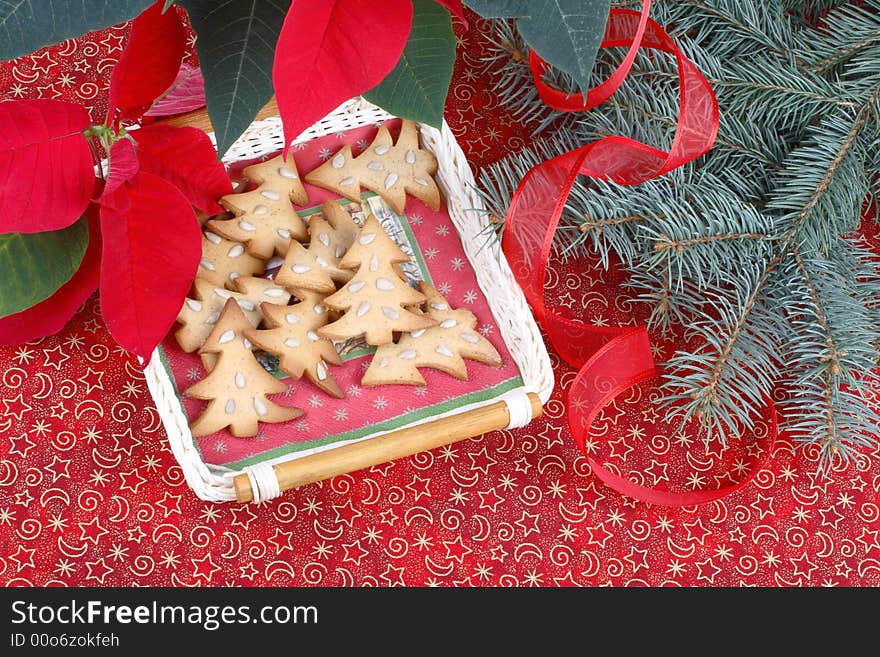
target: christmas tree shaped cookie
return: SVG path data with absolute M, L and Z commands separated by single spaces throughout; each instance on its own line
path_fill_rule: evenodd
M 252 326 L 257 327 L 262 320 L 261 303 L 266 302 L 285 304 L 290 300 L 290 293 L 270 280 L 252 277 L 243 277 L 236 279 L 235 284 L 238 291 L 231 291 L 200 278 L 194 280 L 195 298 L 187 298 L 178 315 L 177 320 L 183 326 L 174 334 L 183 351 L 191 352 L 200 348 L 216 325 L 227 299 L 235 299 Z
M 206 377 L 186 390 L 186 395 L 209 402 L 208 407 L 189 425 L 194 437 L 209 435 L 227 427 L 235 437 L 256 436 L 259 421 L 271 423 L 288 421 L 302 415 L 302 409 L 282 406 L 269 400 L 268 396 L 286 391 L 287 386 L 264 370 L 252 353 L 253 346 L 244 334 L 252 325 L 234 299 L 229 299 L 224 306 L 219 319 L 200 352 L 217 355 L 216 365 Z
M 319 329 L 318 334 L 335 341 L 342 341 L 365 334 L 366 343 L 374 345 L 391 343 L 395 331 L 409 332 L 434 326 L 436 322 L 428 317 L 410 311 L 406 307 L 422 303 L 425 299 L 424 295 L 410 287 L 399 275 L 395 264 L 406 262 L 410 259 L 387 234 L 374 216 L 370 215 L 366 220 L 357 238 L 338 265 L 343 268 L 357 269 L 352 279 L 338 291 L 324 300 L 324 305 L 336 311 L 345 311 L 341 318 Z
M 381 346 L 376 352 L 362 380 L 362 385 L 368 387 L 386 384 L 402 384 L 425 385 L 424 379 L 417 368 L 426 367 L 441 370 L 460 380 L 468 379 L 464 358 L 499 367 L 503 361 L 497 351 L 486 338 L 475 331 L 476 318 L 468 309 L 461 308 L 453 310 L 443 296 L 427 283 L 421 282 L 420 287 L 427 298 L 427 314 L 437 322 L 437 326 L 402 335 L 398 343 Z
M 205 231 L 202 240 L 202 256 L 196 276 L 218 286 L 231 288 L 234 280 L 239 277 L 262 273 L 265 265 L 264 261 L 247 253 L 243 244 L 225 239 L 210 231 Z
M 330 395 L 341 399 L 344 395 L 329 370 L 328 364 L 341 365 L 342 361 L 331 341 L 320 336 L 316 331 L 327 323 L 327 309 L 322 303 L 323 295 L 309 290 L 297 290 L 296 295 L 302 301 L 290 306 L 262 303 L 262 311 L 269 328 L 262 330 L 249 330 L 245 334 L 256 346 L 279 357 L 279 369 L 297 380 L 305 374 L 310 381 Z
M 440 206 L 440 192 L 432 176 L 437 170 L 437 161 L 433 154 L 419 147 L 418 128 L 414 122 L 403 120 L 398 142 L 394 143 L 386 127 L 380 127 L 375 138 L 368 148 L 356 158 L 348 145 L 306 176 L 306 181 L 317 186 L 328 189 L 354 201 L 359 201 L 361 187 L 371 190 L 383 198 L 396 213 L 403 215 L 407 192 L 436 211 Z
M 349 213 L 335 200 L 329 200 L 322 205 L 322 213 L 311 216 L 309 222 L 310 241 L 308 249 L 298 242 L 292 242 L 285 257 L 285 261 L 275 278 L 278 283 L 292 290 L 307 289 L 329 294 L 337 290 L 334 281 L 345 282 L 351 278 L 353 272 L 339 267 L 339 261 L 354 241 L 359 229 Z
M 308 237 L 305 224 L 293 208 L 290 201 L 304 206 L 308 201 L 292 155 L 285 160 L 280 156 L 262 163 L 246 167 L 243 172 L 249 179 L 257 183 L 258 187 L 252 191 L 228 195 L 221 198 L 219 203 L 235 215 L 232 219 L 210 220 L 207 225 L 209 229 L 231 240 L 245 243 L 248 253 L 265 260 L 270 258 L 274 252 L 285 254 L 292 240 L 304 240 Z

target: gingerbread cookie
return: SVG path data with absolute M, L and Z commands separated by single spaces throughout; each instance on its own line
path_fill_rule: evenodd
M 189 425 L 194 437 L 209 435 L 228 427 L 234 437 L 256 436 L 259 422 L 275 423 L 288 421 L 302 415 L 302 409 L 279 405 L 269 400 L 267 396 L 287 391 L 287 386 L 263 369 L 252 353 L 253 346 L 245 336 L 245 332 L 253 327 L 235 300 L 230 298 L 226 302 L 217 322 L 202 348 L 202 353 L 217 354 L 217 360 L 213 370 L 201 381 L 188 388 L 185 394 L 191 397 L 209 401 L 208 407 Z
M 286 160 L 282 154 L 263 162 L 250 165 L 243 170 L 245 177 L 259 186 L 280 191 L 285 190 L 290 200 L 297 205 L 303 206 L 308 203 L 308 196 L 300 178 L 292 152 L 288 152 Z
M 329 294 L 337 290 L 334 281 L 345 282 L 351 278 L 353 272 L 339 267 L 339 262 L 354 240 L 359 230 L 349 213 L 335 200 L 329 200 L 322 205 L 322 213 L 313 215 L 309 219 L 309 228 L 310 240 L 308 249 L 298 242 L 292 242 L 286 255 L 284 263 L 276 276 L 276 281 L 290 290 L 307 289 Z
M 215 326 L 226 301 L 231 298 L 237 301 L 252 326 L 256 327 L 262 319 L 261 303 L 266 302 L 285 304 L 290 300 L 290 293 L 270 280 L 252 277 L 240 277 L 234 282 L 239 291 L 231 291 L 200 278 L 194 280 L 195 298 L 186 298 L 176 320 L 183 325 L 174 335 L 182 349 L 187 352 L 193 352 L 201 347 Z
M 243 244 L 225 239 L 210 231 L 205 231 L 202 240 L 202 256 L 196 276 L 218 286 L 232 288 L 233 281 L 238 277 L 262 273 L 265 264 L 262 260 L 247 253 Z
M 499 367 L 502 363 L 500 355 L 487 339 L 474 330 L 477 320 L 469 310 L 462 308 L 452 310 L 444 297 L 426 282 L 421 282 L 420 288 L 427 298 L 427 314 L 439 323 L 435 327 L 402 335 L 397 344 L 388 344 L 378 348 L 362 380 L 362 386 L 369 387 L 386 384 L 400 384 L 425 385 L 425 381 L 417 368 L 427 367 L 443 371 L 460 380 L 468 379 L 464 358 Z
M 305 374 L 310 381 L 329 395 L 339 398 L 344 396 L 339 386 L 330 372 L 328 364 L 341 365 L 342 361 L 332 342 L 321 336 L 315 331 L 327 323 L 327 309 L 322 303 L 324 295 L 308 290 L 297 290 L 295 295 L 302 300 L 291 307 L 266 303 L 261 304 L 263 314 L 269 327 L 264 330 L 248 330 L 245 334 L 256 346 L 279 357 L 279 369 L 297 380 Z
M 428 151 L 420 149 L 417 125 L 411 121 L 403 120 L 401 126 L 401 132 L 395 145 L 387 128 L 380 127 L 375 138 L 368 148 L 357 157 L 353 157 L 351 148 L 347 145 L 340 151 L 306 176 L 306 181 L 317 186 L 328 189 L 354 201 L 359 201 L 361 187 L 371 190 L 383 198 L 397 214 L 404 214 L 407 193 L 425 203 L 434 210 L 439 209 L 441 200 L 440 192 L 432 176 L 437 170 L 438 164 L 434 155 Z
M 334 310 L 345 312 L 339 319 L 319 329 L 318 334 L 335 341 L 342 341 L 364 335 L 367 343 L 374 346 L 392 342 L 394 330 L 406 332 L 433 327 L 437 323 L 428 317 L 408 311 L 407 307 L 422 303 L 425 299 L 424 295 L 410 287 L 397 273 L 394 264 L 406 262 L 410 259 L 388 235 L 374 216 L 370 215 L 366 220 L 357 238 L 338 265 L 345 269 L 358 269 L 351 280 L 338 291 L 324 300 L 324 305 Z
M 232 219 L 212 220 L 207 224 L 210 229 L 229 239 L 245 243 L 248 253 L 267 260 L 276 252 L 285 255 L 292 240 L 305 240 L 307 236 L 306 226 L 292 206 L 291 202 L 304 206 L 308 201 L 304 188 L 298 174 L 293 156 L 289 154 L 286 160 L 279 156 L 262 163 L 245 167 L 244 174 L 260 186 L 249 192 L 226 195 L 220 199 L 220 204 L 235 215 Z

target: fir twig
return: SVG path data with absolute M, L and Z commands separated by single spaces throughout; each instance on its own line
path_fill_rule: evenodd
M 594 220 L 585 212 L 584 217 L 585 221 L 579 227 L 580 232 L 585 233 L 591 231 L 596 231 L 601 234 L 604 227 L 640 222 L 644 221 L 645 217 L 641 216 L 631 215 L 620 217 L 602 218 L 604 219 Z
M 771 236 L 765 233 L 740 233 L 735 232 L 719 235 L 710 235 L 681 240 L 673 239 L 664 234 L 659 235 L 660 239 L 654 244 L 655 251 L 663 251 L 674 250 L 681 254 L 687 248 L 697 245 L 705 245 L 714 242 L 752 240 L 763 240 L 770 239 Z
M 719 54 L 725 56 L 731 52 L 761 48 L 785 59 L 791 59 L 792 43 L 791 26 L 786 18 L 784 9 L 779 0 L 763 0 L 759 3 L 743 2 L 739 0 L 676 0 L 672 2 L 660 2 L 657 7 L 662 22 L 671 26 L 674 34 L 690 34 L 698 43 L 711 42 Z
M 807 70 L 820 75 L 834 73 L 861 52 L 880 43 L 880 4 L 874 0 L 866 3 L 865 8 L 852 4 L 844 4 L 830 11 L 816 30 L 805 31 L 801 38 L 802 44 L 798 48 L 798 54 Z
M 654 18 L 671 27 L 679 43 L 715 87 L 721 112 L 718 140 L 709 154 L 663 177 L 631 188 L 600 180 L 577 180 L 566 205 L 557 236 L 557 254 L 596 253 L 604 267 L 615 259 L 630 271 L 631 299 L 652 305 L 650 325 L 664 330 L 684 325 L 702 346 L 678 352 L 666 364 L 665 388 L 671 416 L 700 417 L 708 439 L 740 433 L 762 409 L 775 385 L 782 384 L 792 396 L 784 403 L 784 424 L 798 442 L 819 446 L 825 468 L 836 454 L 846 459 L 850 445 L 876 444 L 880 418 L 864 401 L 878 380 L 869 372 L 880 363 L 880 262 L 868 250 L 842 237 L 857 228 L 862 211 L 880 191 L 880 0 L 865 0 L 863 7 L 832 0 L 768 0 L 757 4 L 732 0 L 664 0 L 655 4 Z M 505 103 L 530 116 L 542 117 L 542 125 L 552 133 L 553 154 L 607 135 L 624 135 L 661 147 L 670 144 L 677 124 L 678 76 L 668 56 L 639 56 L 626 83 L 607 103 L 584 114 L 562 118 L 544 109 L 526 74 L 528 67 L 506 55 L 505 71 L 519 71 L 496 83 L 508 88 Z M 537 151 L 500 161 L 480 184 L 502 217 L 512 189 L 537 160 Z M 606 50 L 597 60 L 597 80 L 613 67 L 620 53 Z M 818 16 L 825 17 L 818 32 L 809 23 Z
M 709 419 L 715 414 L 715 409 L 723 404 L 718 391 L 725 372 L 730 363 L 732 353 L 739 344 L 739 340 L 748 324 L 752 312 L 764 292 L 764 288 L 769 278 L 780 262 L 780 258 L 774 258 L 765 266 L 751 292 L 746 299 L 723 345 L 714 362 L 706 385 L 693 393 L 696 409 L 693 414 L 700 420 Z
M 827 374 L 840 376 L 841 372 L 840 359 L 845 353 L 839 351 L 831 334 L 827 317 L 825 312 L 816 287 L 813 283 L 808 272 L 799 248 L 795 246 L 793 250 L 794 259 L 813 306 L 817 321 L 822 330 L 828 351 L 825 355 L 820 356 L 819 360 L 828 366 Z

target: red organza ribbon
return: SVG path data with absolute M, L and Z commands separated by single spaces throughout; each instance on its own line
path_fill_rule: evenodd
M 645 327 L 603 327 L 589 325 L 563 316 L 545 306 L 544 293 L 546 269 L 560 215 L 578 174 L 635 185 L 659 176 L 704 154 L 712 146 L 718 130 L 718 106 L 709 82 L 681 52 L 666 32 L 649 17 L 650 0 L 646 0 L 641 12 L 612 8 L 601 47 L 630 46 L 625 58 L 608 80 L 584 95 L 569 95 L 548 86 L 541 79 L 549 66 L 532 50 L 530 64 L 539 95 L 548 106 L 565 112 L 584 111 L 604 102 L 619 88 L 629 72 L 639 48 L 656 49 L 676 56 L 680 85 L 680 110 L 675 137 L 669 153 L 621 135 L 606 137 L 535 166 L 526 175 L 516 191 L 507 215 L 502 249 L 537 318 L 560 357 L 580 369 L 568 392 L 568 420 L 575 440 L 596 476 L 620 493 L 650 503 L 674 506 L 700 504 L 724 497 L 747 485 L 758 473 L 772 452 L 777 433 L 774 405 L 768 404 L 769 445 L 747 478 L 732 486 L 714 490 L 677 493 L 641 486 L 613 472 L 592 458 L 586 449 L 586 438 L 596 417 L 614 398 L 633 386 L 658 375 Z

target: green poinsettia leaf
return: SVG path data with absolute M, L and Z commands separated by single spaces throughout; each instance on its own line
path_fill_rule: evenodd
M 549 63 L 572 76 L 584 91 L 588 89 L 590 74 L 603 37 L 610 8 L 610 0 L 466 0 L 466 4 L 484 18 L 516 18 L 517 28 L 527 44 Z
M 30 53 L 44 46 L 60 42 L 69 38 L 79 37 L 87 32 L 103 28 L 132 19 L 152 4 L 155 0 L 80 0 L 75 2 L 70 0 L 19 0 L 14 2 L 0 2 L 0 60 L 6 60 Z
M 456 43 L 450 15 L 441 5 L 433 0 L 413 0 L 414 11 L 411 31 L 406 45 L 400 59 L 395 67 L 378 86 L 363 95 L 366 99 L 395 115 L 434 126 L 439 128 L 442 123 L 445 104 L 454 66 Z
M 82 218 L 62 230 L 33 233 L 12 233 L 0 234 L 0 278 L 3 282 L 3 293 L 0 297 L 0 318 L 25 310 L 49 297 L 71 278 L 80 266 L 89 241 L 88 220 Z
M 251 123 L 260 109 L 269 101 L 273 94 L 272 74 L 275 48 L 281 28 L 290 5 L 291 0 L 178 0 L 178 4 L 187 10 L 191 24 L 198 38 L 196 44 L 201 68 L 205 83 L 205 93 L 208 112 L 215 131 L 219 153 L 223 154 Z
M 464 0 L 464 3 L 477 13 L 484 18 L 513 18 L 527 16 L 531 15 L 530 6 L 537 7 L 544 3 L 527 0 Z

